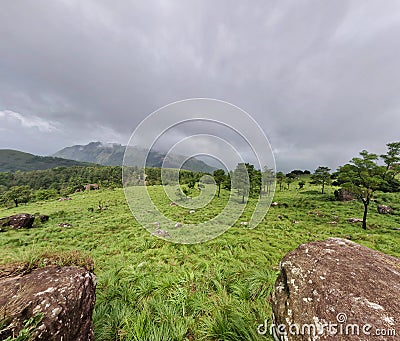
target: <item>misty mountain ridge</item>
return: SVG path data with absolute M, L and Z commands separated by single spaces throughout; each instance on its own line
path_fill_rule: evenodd
M 103 165 L 108 165 L 113 166 L 122 165 L 126 147 L 118 143 L 91 142 L 86 145 L 76 145 L 64 148 L 51 156 L 67 159 L 83 162 L 95 163 Z M 138 146 L 129 146 L 129 166 L 143 167 L 142 161 L 147 157 L 146 166 L 151 167 L 181 168 L 194 171 L 209 173 L 213 172 L 215 168 L 200 160 L 194 157 L 189 159 L 185 156 L 176 154 L 169 154 L 168 156 L 163 152 L 153 150 L 149 152 L 145 149 Z

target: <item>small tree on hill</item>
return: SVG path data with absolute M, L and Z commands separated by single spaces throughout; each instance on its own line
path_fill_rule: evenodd
M 287 185 L 287 189 L 289 190 L 290 188 L 290 184 L 294 181 L 297 176 L 296 173 L 291 172 L 291 173 L 286 174 L 285 179 L 284 179 Z
M 383 190 L 390 191 L 398 191 L 400 187 L 400 183 L 398 179 L 397 180 L 397 175 L 400 174 L 400 142 L 387 143 L 388 153 L 380 156 L 383 160 L 385 164 L 385 179 L 387 182 L 386 186 Z
M 262 173 L 262 185 L 264 192 L 268 194 L 270 191 L 270 189 L 273 184 L 275 180 L 275 175 L 273 169 L 272 169 L 267 166 L 265 166 Z
M 361 158 L 353 158 L 349 164 L 339 167 L 338 174 L 338 179 L 344 188 L 348 189 L 350 191 L 363 203 L 364 207 L 363 221 L 362 224 L 363 229 L 367 228 L 366 222 L 367 220 L 368 207 L 375 191 L 381 189 L 385 184 L 385 167 L 377 165 L 378 156 L 376 154 L 370 153 L 364 150 L 360 153 Z
M 31 196 L 31 190 L 29 186 L 14 186 L 4 193 L 3 192 L 2 200 L 4 203 L 12 201 L 15 205 L 17 208 L 19 204 L 28 202 Z
M 220 197 L 221 184 L 226 180 L 226 178 L 225 171 L 222 169 L 218 169 L 214 171 L 213 174 L 215 182 L 218 187 L 218 191 L 217 196 Z
M 276 179 L 278 184 L 279 184 L 280 190 L 281 192 L 282 188 L 283 182 L 285 178 L 285 174 L 282 172 L 277 172 L 276 175 Z
M 249 176 L 246 165 L 243 163 L 239 163 L 233 173 L 233 187 L 237 189 L 238 190 L 238 194 L 242 196 L 242 203 L 246 202 L 245 201 L 245 196 L 249 194 L 250 188 L 250 181 Z
M 330 168 L 322 166 L 319 166 L 311 177 L 314 183 L 322 186 L 322 190 L 321 191 L 323 195 L 325 190 L 325 185 L 329 185 L 331 183 Z

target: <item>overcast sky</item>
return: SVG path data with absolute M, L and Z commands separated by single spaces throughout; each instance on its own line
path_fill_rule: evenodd
M 385 143 L 400 140 L 400 1 L 281 1 L 175 1 L 37 0 L 3 0 L 0 11 L 0 148 L 12 148 L 43 155 L 51 154 L 66 146 L 94 141 L 127 143 L 130 135 L 138 124 L 153 111 L 171 102 L 193 97 L 217 98 L 237 105 L 252 115 L 269 137 L 280 171 L 296 168 L 314 170 L 319 164 L 335 168 L 359 153 L 363 149 L 379 153 L 385 152 Z

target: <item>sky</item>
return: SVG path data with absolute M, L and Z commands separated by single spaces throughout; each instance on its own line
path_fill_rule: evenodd
M 63 147 L 97 141 L 127 144 L 133 131 L 149 114 L 172 102 L 190 98 L 214 98 L 234 104 L 253 117 L 268 137 L 277 163 L 278 170 L 311 169 L 324 165 L 333 169 L 347 162 L 363 149 L 380 154 L 385 152 L 386 143 L 400 140 L 400 2 L 396 0 L 374 1 L 284 1 L 195 1 L 145 0 L 141 1 L 71 0 L 29 0 L 23 1 L 3 0 L 0 12 L 0 149 L 16 149 L 40 155 L 50 155 Z

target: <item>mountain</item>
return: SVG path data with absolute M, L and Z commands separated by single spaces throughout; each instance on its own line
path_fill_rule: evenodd
M 92 142 L 86 145 L 75 145 L 70 147 L 66 147 L 52 155 L 56 157 L 85 162 L 95 163 L 105 165 L 122 165 L 124 155 L 126 147 L 120 144 L 112 143 L 105 144 L 101 142 Z M 170 154 L 166 158 L 166 154 L 158 151 L 152 151 L 148 154 L 146 165 L 149 167 L 161 167 L 164 161 L 164 167 L 171 168 L 178 168 L 186 158 L 184 155 Z M 200 160 L 195 158 L 191 158 L 183 164 L 182 168 L 190 170 L 208 173 L 212 173 L 215 169 L 215 168 Z M 140 160 L 144 160 L 148 151 L 139 147 L 129 147 L 129 165 L 141 167 Z
M 87 163 L 80 162 L 73 160 L 69 160 L 62 158 L 53 157 L 49 156 L 37 156 L 32 154 L 19 151 L 15 150 L 4 149 L 0 149 L 0 172 L 11 172 L 19 170 L 22 171 L 41 170 L 59 167 L 83 166 L 87 166 Z

